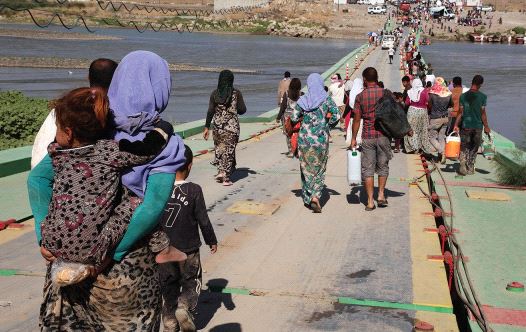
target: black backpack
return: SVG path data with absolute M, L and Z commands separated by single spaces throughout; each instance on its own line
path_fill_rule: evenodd
M 402 106 L 395 100 L 391 91 L 384 89 L 383 95 L 377 102 L 375 106 L 375 129 L 380 131 L 386 136 L 391 138 L 400 139 L 407 135 L 411 129 L 407 119 L 407 117 Z

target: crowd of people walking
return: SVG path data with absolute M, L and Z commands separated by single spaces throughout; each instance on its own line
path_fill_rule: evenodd
M 28 179 L 29 197 L 34 216 L 38 243 L 48 264 L 40 315 L 41 330 L 158 330 L 162 312 L 165 331 L 195 331 L 194 316 L 201 287 L 200 230 L 212 253 L 217 251 L 217 239 L 207 213 L 203 192 L 199 185 L 187 181 L 193 162 L 193 152 L 174 131 L 172 125 L 162 119 L 162 113 L 168 104 L 172 84 L 167 62 L 153 52 L 135 51 L 125 56 L 119 64 L 109 59 L 98 59 L 92 63 L 89 73 L 90 86 L 73 90 L 58 99 L 35 140 L 31 172 Z M 332 75 L 328 88 L 320 74 L 315 73 L 308 75 L 305 93 L 300 80 L 287 71 L 279 83 L 277 101 L 279 111 L 275 120 L 281 124 L 286 137 L 287 157 L 297 158 L 300 166 L 302 198 L 304 205 L 315 213 L 322 213 L 322 198 L 332 131 L 340 124 L 349 148 L 360 149 L 363 185 L 367 198 L 364 210 L 371 211 L 389 206 L 385 190 L 389 174 L 389 161 L 403 148 L 406 153 L 436 154 L 437 161 L 446 162 L 444 151 L 446 135 L 458 131 L 462 141 L 459 175 L 473 174 L 477 150 L 481 143 L 482 133 L 490 134 L 485 108 L 487 98 L 480 90 L 484 79 L 479 75 L 474 76 L 470 90 L 463 88 L 461 77 L 455 77 L 449 86 L 443 78 L 434 76 L 430 67 L 423 65 L 416 41 L 410 38 L 403 47 L 411 74 L 402 78 L 403 92 L 385 90 L 375 67 L 368 67 L 355 80 L 343 80 L 339 74 Z M 213 179 L 225 186 L 231 186 L 236 168 L 236 149 L 240 135 L 239 117 L 247 111 L 241 90 L 234 86 L 234 73 L 224 69 L 219 75 L 217 87 L 211 92 L 203 134 L 206 141 L 212 132 L 215 153 L 212 163 L 218 170 Z M 395 140 L 377 126 L 376 106 L 387 99 L 405 110 L 410 129 Z M 374 197 L 374 175 L 378 174 L 378 195 Z
M 404 76 L 402 80 L 408 119 L 414 131 L 414 136 L 405 138 L 404 142 L 406 152 L 419 152 L 429 155 L 436 153 L 437 159 L 442 163 L 446 163 L 445 147 L 446 136 L 453 132 L 459 134 L 461 138 L 461 146 L 459 158 L 459 167 L 457 171 L 460 175 L 472 175 L 475 171 L 474 165 L 476 154 L 480 148 L 484 139 L 482 129 L 487 137 L 486 141 L 491 141 L 491 130 L 488 123 L 486 112 L 486 95 L 479 91 L 484 81 L 483 77 L 479 75 L 473 76 L 471 88 L 463 86 L 461 77 L 457 76 L 452 78 L 450 82 L 446 82 L 444 78 L 435 76 L 431 65 L 422 61 L 418 43 L 415 37 L 415 30 L 409 36 L 404 44 L 403 55 L 405 59 L 404 66 L 409 70 L 409 75 Z

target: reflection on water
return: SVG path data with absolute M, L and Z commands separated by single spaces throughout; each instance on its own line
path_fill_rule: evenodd
M 0 44 L 11 47 L 0 47 L 0 56 L 61 57 L 91 59 L 103 57 L 119 60 L 130 51 L 141 49 L 156 52 L 171 63 L 183 63 L 214 67 L 228 66 L 238 68 L 258 70 L 258 74 L 236 74 L 235 84 L 243 93 L 247 106 L 249 116 L 254 116 L 276 107 L 277 84 L 285 70 L 291 71 L 293 76 L 298 76 L 304 83 L 308 74 L 312 72 L 323 72 L 344 56 L 362 43 L 357 41 L 280 38 L 265 36 L 233 35 L 221 35 L 202 33 L 147 32 L 140 34 L 130 29 L 103 29 L 97 33 L 121 37 L 121 40 L 102 41 L 36 40 L 18 38 L 0 37 Z M 75 70 L 51 69 L 15 68 L 0 68 L 0 90 L 14 89 L 24 91 L 30 95 L 54 98 L 69 89 L 87 84 L 87 70 Z M 217 84 L 217 73 L 190 72 L 174 72 L 173 77 L 172 97 L 166 111 L 166 118 L 173 121 L 185 122 L 204 118 L 208 107 L 209 95 Z M 31 26 L 18 26 L 25 29 L 35 29 Z M 64 32 L 60 27 L 52 29 Z M 75 32 L 83 32 L 79 29 Z
M 526 87 L 526 47 L 522 45 L 492 44 L 484 44 L 445 42 L 437 42 L 422 48 L 423 55 L 427 62 L 431 63 L 436 76 L 442 76 L 449 81 L 455 76 L 461 76 L 465 85 L 469 86 L 474 75 L 481 74 L 485 80 L 482 91 L 489 96 L 487 108 L 490 127 L 517 143 L 522 141 L 523 136 L 522 129 L 522 123 L 526 118 L 525 95 Z

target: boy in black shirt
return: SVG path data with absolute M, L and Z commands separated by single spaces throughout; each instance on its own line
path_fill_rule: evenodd
M 163 322 L 165 331 L 176 331 L 178 326 L 182 332 L 196 331 L 192 315 L 195 311 L 202 284 L 202 274 L 199 250 L 201 244 L 198 227 L 200 228 L 205 242 L 210 248 L 213 255 L 217 250 L 217 240 L 211 223 L 208 217 L 202 190 L 199 185 L 185 181 L 189 174 L 192 166 L 193 154 L 190 148 L 185 145 L 185 153 L 186 163 L 176 172 L 176 178 L 171 196 L 165 207 L 161 220 L 162 227 L 170 239 L 170 244 L 188 255 L 187 261 L 161 264 L 159 269 L 163 299 Z

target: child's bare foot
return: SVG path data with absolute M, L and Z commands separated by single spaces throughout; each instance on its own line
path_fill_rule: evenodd
M 183 252 L 172 246 L 170 246 L 158 253 L 155 259 L 155 261 L 159 264 L 170 262 L 176 262 L 183 261 L 187 259 L 187 255 Z

